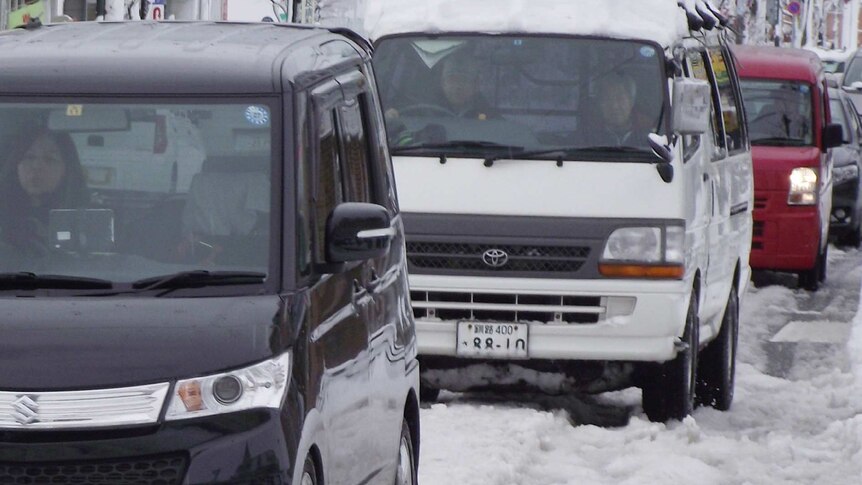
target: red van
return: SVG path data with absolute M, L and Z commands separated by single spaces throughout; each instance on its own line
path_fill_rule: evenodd
M 813 292 L 826 277 L 827 242 L 832 196 L 831 156 L 828 149 L 839 144 L 842 137 L 840 126 L 831 124 L 825 73 L 818 57 L 812 52 L 800 49 L 765 46 L 734 46 L 752 148 L 755 196 L 753 216 L 753 235 L 750 262 L 751 268 L 798 273 L 800 286 Z

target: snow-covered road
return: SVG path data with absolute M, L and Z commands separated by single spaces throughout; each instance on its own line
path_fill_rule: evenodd
M 704 407 L 682 422 L 650 423 L 640 409 L 640 390 L 632 389 L 600 395 L 586 402 L 566 397 L 442 393 L 440 402 L 422 410 L 422 431 L 419 481 L 421 485 L 679 484 L 718 485 L 805 484 L 862 485 L 862 316 L 857 317 L 862 271 L 862 251 L 830 248 L 828 280 L 817 294 L 794 289 L 795 278 L 770 274 L 758 276 L 758 288 L 750 287 L 741 310 L 736 396 L 731 411 L 723 413 Z M 626 427 L 571 425 L 581 416 L 592 413 L 590 422 L 600 422 L 604 414 L 611 420 L 630 415 Z

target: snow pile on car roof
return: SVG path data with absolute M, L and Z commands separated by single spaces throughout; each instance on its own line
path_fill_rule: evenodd
M 698 28 L 697 22 L 709 26 L 720 21 L 717 9 L 707 0 L 320 0 L 320 22 L 325 25 L 339 24 L 351 27 L 374 39 L 393 34 L 421 32 L 468 32 L 506 33 L 519 32 L 605 36 L 616 38 L 633 38 L 654 41 L 666 47 L 688 33 L 690 24 Z

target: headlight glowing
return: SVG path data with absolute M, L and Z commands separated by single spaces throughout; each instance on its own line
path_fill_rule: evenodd
M 289 383 L 291 368 L 291 352 L 287 352 L 278 357 L 243 369 L 231 372 L 178 381 L 171 396 L 165 420 L 186 419 L 257 408 L 270 408 L 277 409 L 281 407 Z
M 791 172 L 790 179 L 790 188 L 788 196 L 788 205 L 813 205 L 817 202 L 818 182 L 818 177 L 817 173 L 814 169 L 806 167 L 797 167 Z
M 859 175 L 859 171 L 858 166 L 853 164 L 837 167 L 833 167 L 832 171 L 833 179 L 833 184 L 837 185 L 851 180 L 857 179 Z

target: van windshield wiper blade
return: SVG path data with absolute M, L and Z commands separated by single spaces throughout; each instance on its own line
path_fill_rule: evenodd
M 640 154 L 651 155 L 652 151 L 640 148 L 627 146 L 595 146 L 593 147 L 568 147 L 518 152 L 513 154 L 513 157 L 520 159 L 542 159 L 555 160 L 560 163 L 566 158 L 576 156 L 583 153 L 597 153 L 604 152 Z M 486 158 L 486 164 L 501 159 L 500 156 Z
M 263 282 L 267 275 L 260 272 L 226 271 L 192 270 L 140 279 L 132 283 L 132 288 L 136 290 L 145 291 L 157 289 L 168 289 L 225 285 L 257 284 Z
M 402 147 L 394 147 L 390 150 L 392 154 L 404 154 L 419 151 L 446 149 L 458 150 L 477 149 L 505 150 L 515 152 L 519 152 L 524 150 L 524 146 L 518 146 L 502 144 L 494 142 L 467 140 L 452 140 L 450 141 L 435 143 L 426 143 Z
M 40 274 L 29 272 L 11 272 L 7 273 L 0 273 L 0 289 L 4 290 L 13 289 L 109 289 L 113 287 L 113 283 L 109 280 L 66 275 Z

